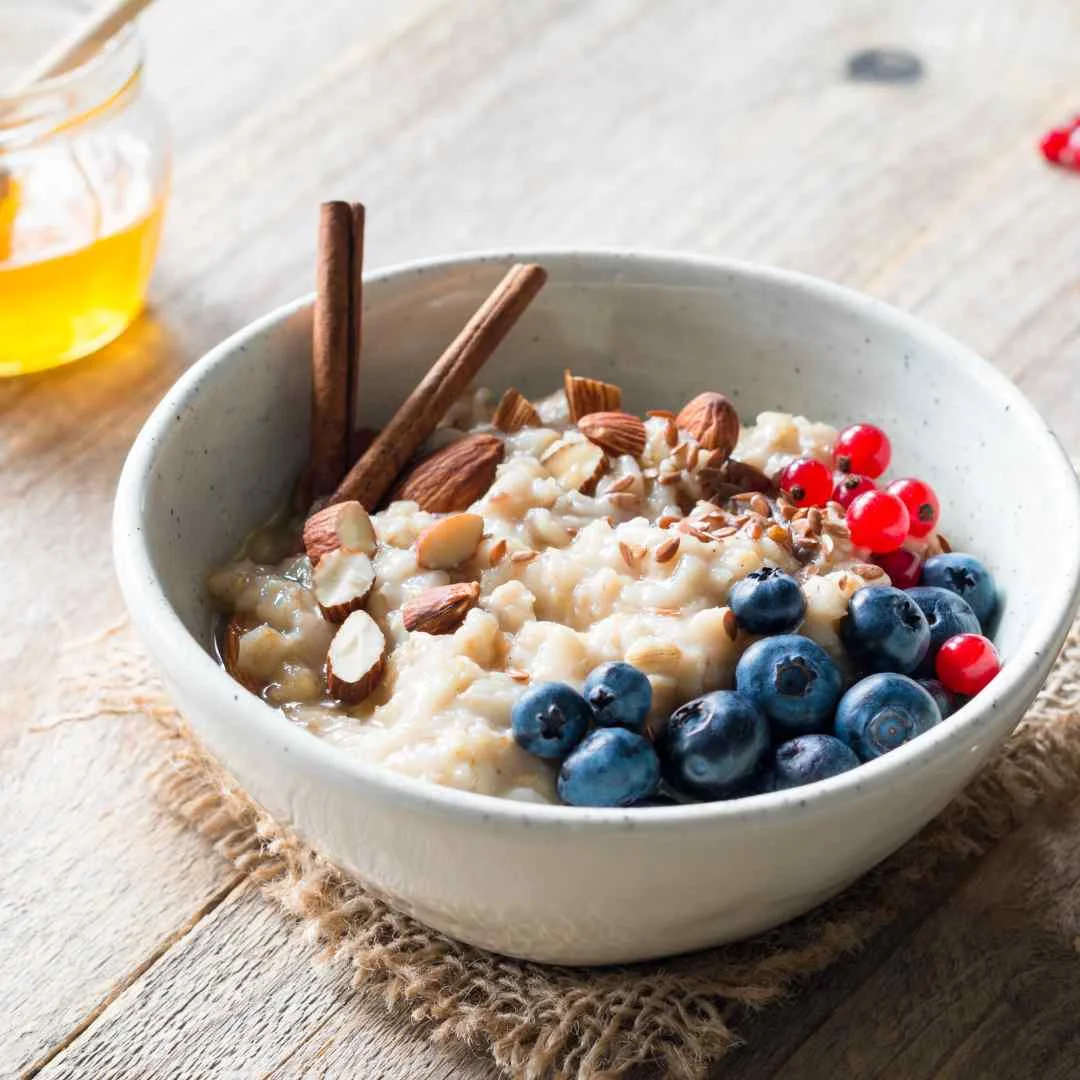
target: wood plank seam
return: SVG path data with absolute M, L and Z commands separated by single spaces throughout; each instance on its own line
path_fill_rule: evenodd
M 219 906 L 239 887 L 246 882 L 247 873 L 237 872 L 222 886 L 182 924 L 170 934 L 138 965 L 114 984 L 103 998 L 59 1041 L 48 1049 L 21 1074 L 21 1080 L 31 1080 L 55 1058 L 82 1036 L 117 998 L 141 978 L 208 915 Z

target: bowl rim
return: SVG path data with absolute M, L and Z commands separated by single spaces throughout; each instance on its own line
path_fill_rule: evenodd
M 1064 545 L 1072 557 L 1058 582 L 994 683 L 935 728 L 902 747 L 856 769 L 804 787 L 722 801 L 643 808 L 587 808 L 525 802 L 445 787 L 355 758 L 287 720 L 282 713 L 238 686 L 178 617 L 154 571 L 142 528 L 145 489 L 153 482 L 155 454 L 172 421 L 206 375 L 256 337 L 281 324 L 311 305 L 312 293 L 288 302 L 247 324 L 204 354 L 174 383 L 144 423 L 123 466 L 114 505 L 113 546 L 116 571 L 127 606 L 154 659 L 160 651 L 189 678 L 201 680 L 217 709 L 235 716 L 253 738 L 272 743 L 316 772 L 371 789 L 398 805 L 493 825 L 561 829 L 602 828 L 669 830 L 706 825 L 764 823 L 789 814 L 821 812 L 855 797 L 865 787 L 889 787 L 941 754 L 975 743 L 980 730 L 1025 707 L 1041 686 L 1068 631 L 1080 597 L 1080 485 L 1068 455 L 1035 408 L 1013 382 L 975 352 L 928 322 L 857 290 L 797 271 L 713 256 L 620 247 L 529 247 L 474 251 L 407 261 L 363 275 L 367 284 L 453 268 L 527 261 L 544 263 L 556 281 L 559 268 L 591 263 L 601 269 L 631 263 L 669 270 L 696 270 L 768 282 L 808 293 L 814 298 L 896 326 L 956 363 L 972 378 L 984 381 L 1029 429 L 1030 436 L 1059 464 L 1072 497 L 1057 508 L 1076 542 Z

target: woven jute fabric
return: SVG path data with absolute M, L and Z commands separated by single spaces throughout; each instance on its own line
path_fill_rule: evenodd
M 163 804 L 211 842 L 223 858 L 245 873 L 288 918 L 299 920 L 317 944 L 312 951 L 352 968 L 355 984 L 379 988 L 387 1009 L 401 1012 L 435 1040 L 457 1039 L 490 1056 L 510 1077 L 594 1080 L 647 1071 L 681 1080 L 702 1077 L 709 1066 L 739 1042 L 739 1024 L 750 1012 L 798 992 L 800 982 L 860 948 L 873 934 L 917 903 L 944 870 L 981 854 L 1037 811 L 1069 799 L 1080 778 L 1080 625 L 1078 621 L 1043 691 L 1009 742 L 964 793 L 914 839 L 837 898 L 808 915 L 753 940 L 663 962 L 592 970 L 560 968 L 502 958 L 455 942 L 386 906 L 270 818 L 197 743 L 171 708 L 126 628 L 110 636 L 108 662 L 98 661 L 98 700 L 82 714 L 140 712 L 156 720 L 167 743 L 167 762 L 152 777 Z

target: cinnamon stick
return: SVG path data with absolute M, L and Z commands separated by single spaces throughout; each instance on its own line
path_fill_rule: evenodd
M 393 484 L 403 467 L 432 433 L 439 422 L 512 328 L 546 281 L 546 272 L 536 264 L 519 264 L 512 267 L 459 334 L 434 365 L 338 487 L 331 501 L 356 500 L 372 511 Z
M 349 373 L 346 402 L 346 411 L 349 439 L 345 462 L 335 483 L 339 482 L 349 467 L 359 456 L 353 448 L 357 415 L 358 385 L 361 367 L 363 303 L 363 274 L 366 212 L 362 203 L 354 203 L 350 205 L 352 224 L 351 249 L 351 272 Z
M 320 205 L 312 354 L 312 394 L 310 448 L 310 472 L 311 494 L 317 497 L 333 490 L 346 471 L 349 427 L 349 371 L 351 364 L 351 318 L 352 306 L 353 214 L 348 202 L 332 201 Z

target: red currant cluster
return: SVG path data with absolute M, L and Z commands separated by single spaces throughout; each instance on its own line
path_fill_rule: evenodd
M 777 477 L 781 490 L 798 506 L 823 506 L 831 500 L 843 506 L 853 546 L 868 549 L 898 590 L 917 587 L 923 580 L 923 561 L 919 553 L 904 546 L 907 541 L 924 541 L 936 528 L 940 513 L 940 502 L 931 486 L 918 478 L 897 479 L 881 490 L 876 483 L 891 463 L 891 444 L 885 432 L 872 424 L 858 423 L 841 430 L 832 449 L 835 474 L 826 464 L 814 458 L 804 457 L 791 461 Z M 942 644 L 936 658 L 936 675 L 948 690 L 970 696 L 985 686 L 1000 671 L 1001 661 L 991 641 L 981 634 L 961 633 Z M 1080 162 L 1080 135 L 1076 136 L 1077 154 Z
M 935 529 L 939 515 L 939 502 L 932 488 L 921 480 L 910 478 L 894 481 L 884 490 L 879 490 L 875 482 L 888 467 L 891 457 L 891 446 L 887 435 L 875 425 L 860 423 L 841 430 L 833 448 L 836 476 L 824 463 L 812 458 L 799 458 L 788 464 L 778 477 L 781 489 L 799 506 L 822 506 L 831 499 L 844 507 L 853 543 L 878 555 L 899 551 L 907 538 L 924 539 Z
M 1040 140 L 1040 148 L 1044 157 L 1053 164 L 1080 171 L 1080 114 L 1066 125 L 1052 129 Z

